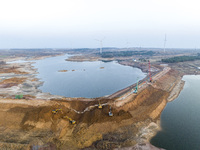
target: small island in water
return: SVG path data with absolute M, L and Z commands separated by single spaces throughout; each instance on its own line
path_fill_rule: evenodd
M 60 70 L 57 72 L 67 72 L 69 70 Z

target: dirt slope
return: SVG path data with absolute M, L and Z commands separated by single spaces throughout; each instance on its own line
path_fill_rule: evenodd
M 99 98 L 94 99 L 74 98 L 67 98 L 47 100 L 40 100 L 33 97 L 29 100 L 25 99 L 21 100 L 1 98 L 0 101 L 0 145 L 1 149 L 27 149 L 36 148 L 43 149 L 47 148 L 56 149 L 111 149 L 130 146 L 149 140 L 147 137 L 152 136 L 152 132 L 156 129 L 155 125 L 152 125 L 152 122 L 156 122 L 167 103 L 167 99 L 172 91 L 181 80 L 181 76 L 176 70 L 170 70 L 170 71 L 154 82 L 149 84 L 136 95 L 128 97 L 130 99 L 120 106 L 116 106 L 115 99 Z M 67 116 L 76 121 L 75 125 L 70 124 L 69 119 L 63 118 Z M 111 106 L 114 116 L 112 117 L 108 116 Z M 56 114 L 51 113 L 56 109 L 63 109 Z M 103 106 L 102 110 L 98 108 L 99 101 Z

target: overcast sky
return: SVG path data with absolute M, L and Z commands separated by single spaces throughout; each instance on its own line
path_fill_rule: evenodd
M 200 48 L 200 0 L 0 0 L 0 48 L 64 48 L 99 47 L 100 44 L 97 40 L 103 39 L 103 47 L 163 47 L 165 34 L 167 35 L 166 48 Z

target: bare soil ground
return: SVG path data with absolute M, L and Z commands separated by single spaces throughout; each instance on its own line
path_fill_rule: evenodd
M 134 148 L 143 147 L 140 145 L 146 145 L 146 147 L 155 148 L 147 144 L 149 139 L 154 135 L 159 128 L 157 124 L 161 113 L 168 101 L 169 96 L 173 97 L 179 93 L 183 84 L 180 84 L 181 80 L 183 74 L 173 69 L 169 70 L 151 83 L 146 83 L 144 87 L 139 89 L 138 94 L 131 94 L 120 101 L 117 96 L 92 99 L 82 98 L 67 98 L 50 95 L 37 91 L 37 87 L 41 83 L 32 75 L 36 72 L 30 67 L 30 63 L 23 66 L 17 66 L 13 70 L 11 65 L 0 66 L 5 70 L 1 73 L 8 75 L 9 73 L 9 77 L 0 79 L 1 92 L 0 97 L 0 148 L 3 149 L 70 149 L 83 149 L 87 150 L 92 149 L 107 149 L 107 150 L 124 147 L 131 147 L 135 146 Z M 137 65 L 144 71 L 148 71 L 147 65 L 142 63 L 135 63 L 131 60 L 121 61 L 122 64 L 134 66 Z M 24 99 L 13 99 L 14 93 L 21 92 L 21 91 L 26 92 Z M 155 73 L 163 69 L 160 65 L 156 64 L 152 67 Z M 76 125 L 72 125 L 65 116 L 67 116 L 76 121 Z M 63 109 L 56 114 L 51 113 L 56 109 Z M 111 107 L 112 109 L 113 117 L 108 116 Z M 98 108 L 99 101 L 103 106 L 102 110 Z M 21 76 L 15 76 L 20 72 Z M 127 94 L 126 91 L 120 94 Z M 26 70 L 27 70 L 26 74 L 22 72 Z M 116 104 L 120 102 L 120 106 Z M 8 86 L 1 86 L 6 84 Z
M 6 88 L 14 86 L 16 86 L 23 83 L 26 79 L 27 78 L 20 78 L 14 77 L 12 78 L 6 79 L 1 82 L 0 85 L 1 88 Z
M 117 108 L 115 105 L 115 99 L 109 99 L 105 98 L 84 100 L 85 99 L 78 98 L 69 100 L 65 99 L 40 100 L 32 98 L 32 100 L 28 100 L 0 99 L 0 127 L 1 131 L 0 135 L 0 139 L 2 147 L 5 148 L 9 145 L 15 149 L 27 149 L 35 146 L 44 147 L 52 147 L 60 149 L 78 149 L 86 147 L 93 149 L 110 149 L 134 145 L 139 142 L 148 141 L 143 134 L 138 134 L 142 130 L 144 134 L 143 128 L 152 122 L 157 120 L 165 106 L 170 92 L 174 88 L 170 88 L 171 84 L 163 84 L 161 83 L 175 82 L 179 76 L 176 71 L 172 70 L 161 78 L 161 80 L 157 80 L 153 85 L 148 85 L 145 89 L 141 91 L 130 101 Z M 75 125 L 70 124 L 69 120 L 64 118 L 65 115 L 77 121 Z M 78 113 L 73 110 L 75 110 L 80 112 L 91 106 L 95 106 L 83 113 Z M 111 105 L 112 107 L 113 117 L 109 117 L 108 113 Z M 97 106 L 100 100 L 100 104 L 105 104 L 101 110 Z M 63 109 L 56 114 L 51 113 L 56 109 Z M 154 130 L 157 130 L 156 126 Z
M 174 69 L 182 73 L 182 74 L 189 75 L 199 75 L 200 73 L 200 68 L 199 70 L 200 64 L 200 60 L 197 60 L 195 61 L 180 62 L 178 63 L 170 63 L 169 66 Z

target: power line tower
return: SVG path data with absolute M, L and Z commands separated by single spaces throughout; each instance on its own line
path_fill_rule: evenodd
M 95 40 L 100 42 L 100 54 L 102 54 L 103 41 L 105 38 L 105 36 L 103 39 L 99 40 L 100 39 L 95 39 Z
M 129 43 L 127 40 L 126 44 L 126 48 L 128 51 L 129 47 L 130 41 Z
M 164 54 L 166 49 L 166 45 L 167 39 L 166 38 L 166 34 L 165 33 L 164 44 Z
M 151 68 L 150 61 L 148 59 L 149 69 L 149 81 L 152 82 L 151 72 Z

